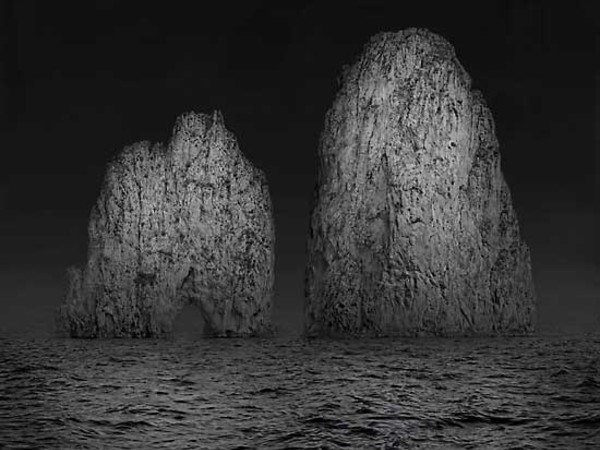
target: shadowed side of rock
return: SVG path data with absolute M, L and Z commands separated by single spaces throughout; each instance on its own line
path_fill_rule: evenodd
M 179 116 L 168 145 L 141 142 L 126 148 L 109 164 L 98 200 L 92 210 L 88 227 L 89 243 L 87 263 L 84 269 L 70 268 L 68 275 L 68 293 L 59 315 L 60 327 L 73 337 L 158 337 L 169 333 L 175 316 L 189 301 L 201 309 L 206 334 L 213 336 L 252 336 L 271 333 L 271 311 L 274 276 L 274 229 L 272 205 L 265 175 L 244 157 L 233 134 L 226 129 L 221 115 L 217 111 L 212 116 L 190 113 Z
M 493 118 L 480 92 L 471 89 L 471 79 L 456 57 L 453 47 L 441 37 L 423 29 L 411 29 L 395 33 L 380 33 L 371 39 L 354 65 L 344 70 L 341 88 L 326 117 L 319 147 L 319 175 L 309 232 L 306 277 L 306 332 L 310 335 L 447 335 L 525 333 L 533 330 L 535 319 L 535 295 L 528 248 L 521 238 L 508 187 L 501 172 L 499 145 L 495 135 Z

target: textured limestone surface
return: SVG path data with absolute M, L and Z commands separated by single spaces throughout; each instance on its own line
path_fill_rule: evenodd
M 451 44 L 441 37 L 424 29 L 410 29 L 394 33 L 381 33 L 372 38 L 354 64 L 343 71 L 341 87 L 325 119 L 318 152 L 319 173 L 310 225 L 305 286 L 306 296 L 306 330 L 308 334 L 429 335 L 526 333 L 533 330 L 535 321 L 535 294 L 528 246 L 522 241 L 509 190 L 501 171 L 500 156 L 492 115 L 480 92 L 471 88 L 471 79 L 458 60 Z
M 60 326 L 73 337 L 156 337 L 170 333 L 174 318 L 188 301 L 201 309 L 206 334 L 216 336 L 244 336 L 259 335 L 271 332 L 271 311 L 274 274 L 274 227 L 271 201 L 265 176 L 241 153 L 234 135 L 226 129 L 221 114 L 216 111 L 213 115 L 187 113 L 178 118 L 168 145 L 141 142 L 126 148 L 108 165 L 100 195 L 91 213 L 88 229 L 89 243 L 87 263 L 84 269 L 70 268 L 68 274 L 68 290 L 65 302 L 59 313 Z

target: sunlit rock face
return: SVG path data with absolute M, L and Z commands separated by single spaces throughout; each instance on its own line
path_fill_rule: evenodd
M 271 202 L 265 175 L 244 157 L 233 134 L 225 128 L 221 114 L 216 111 L 212 116 L 190 113 L 179 117 L 167 146 L 140 142 L 124 149 L 108 166 L 99 198 L 92 210 L 88 230 L 89 238 L 88 261 L 83 271 L 73 268 L 69 270 L 69 286 L 66 300 L 60 311 L 60 326 L 73 337 L 155 337 L 169 333 L 175 317 L 188 301 L 201 309 L 206 334 L 217 336 L 252 336 L 270 332 L 272 295 L 274 276 L 274 228 Z
M 319 169 L 316 197 L 311 217 L 306 278 L 306 330 L 308 334 L 429 335 L 524 333 L 534 329 L 535 297 L 528 246 L 522 241 L 509 190 L 501 171 L 499 145 L 495 135 L 493 118 L 480 92 L 471 88 L 471 79 L 457 59 L 453 47 L 441 37 L 426 30 L 410 29 L 396 33 L 380 33 L 371 39 L 353 66 L 344 70 L 340 90 L 326 117 L 318 151 Z

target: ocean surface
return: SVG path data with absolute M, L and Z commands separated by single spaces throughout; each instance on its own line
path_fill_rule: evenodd
M 600 336 L 554 336 L 530 338 L 313 340 L 291 337 L 245 340 L 203 340 L 189 335 L 169 340 L 75 340 L 55 338 L 0 336 L 0 449 L 154 449 L 163 448 L 186 449 L 512 449 L 600 449 Z

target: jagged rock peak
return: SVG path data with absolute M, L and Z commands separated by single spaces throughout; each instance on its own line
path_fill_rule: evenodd
M 69 285 L 66 300 L 59 313 L 60 327 L 74 337 L 151 337 L 169 334 L 174 319 L 185 304 L 192 303 L 201 309 L 206 334 L 214 336 L 250 336 L 271 333 L 271 310 L 274 275 L 274 227 L 271 201 L 265 175 L 241 153 L 234 135 L 226 128 L 221 112 L 215 111 L 212 115 L 187 113 L 177 119 L 169 143 L 165 146 L 144 141 L 127 147 L 109 163 L 100 195 L 90 214 L 88 259 L 84 269 L 72 268 L 68 271 Z
M 192 112 L 188 112 L 183 114 L 178 117 L 173 128 L 172 136 L 174 137 L 193 142 L 195 138 L 205 138 L 208 133 L 214 128 L 213 132 L 227 132 L 221 111 L 215 110 L 211 116 L 206 114 L 199 114 Z
M 306 275 L 306 330 L 310 334 L 422 335 L 519 333 L 533 330 L 535 319 L 535 296 L 528 246 L 522 241 L 508 186 L 501 172 L 499 145 L 495 135 L 493 117 L 480 92 L 471 89 L 471 79 L 459 61 L 450 42 L 427 30 L 414 28 L 394 33 L 379 33 L 371 39 L 353 65 L 343 69 L 340 90 L 326 116 L 318 150 L 319 174 L 311 217 Z

